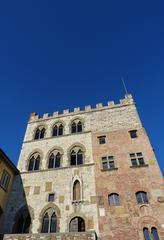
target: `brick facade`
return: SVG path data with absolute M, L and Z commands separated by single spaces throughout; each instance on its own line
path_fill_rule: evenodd
M 27 208 L 31 219 L 28 238 L 43 238 L 41 232 L 44 213 L 53 209 L 57 218 L 56 231 L 59 233 L 64 232 L 66 235 L 57 236 L 53 239 L 95 239 L 86 232 L 95 231 L 100 240 L 114 239 L 121 240 L 144 240 L 143 233 L 143 228 L 146 227 L 150 229 L 155 226 L 161 238 L 164 236 L 164 218 L 161 213 L 164 209 L 163 179 L 150 143 L 146 133 L 141 123 L 133 100 L 131 95 L 127 95 L 122 99 L 118 105 L 108 101 L 108 107 L 98 103 L 93 110 L 89 105 L 83 111 L 76 107 L 73 113 L 68 110 L 64 110 L 62 115 L 56 112 L 51 116 L 45 114 L 40 118 L 36 113 L 32 113 L 30 117 L 21 150 L 18 166 L 21 173 L 15 180 L 3 220 L 4 224 L 0 232 L 5 233 L 12 234 L 16 222 L 19 217 L 19 212 Z M 85 227 L 85 231 L 84 235 L 74 236 L 66 233 L 70 232 L 71 221 L 76 217 L 81 218 Z M 83 153 L 83 165 L 70 166 L 70 153 L 74 148 L 81 149 Z M 61 153 L 61 164 L 60 168 L 50 169 L 48 167 L 50 154 L 55 151 Z M 34 154 L 39 154 L 40 158 L 40 165 L 37 171 L 28 171 L 30 157 Z M 132 167 L 130 156 L 133 153 L 142 153 L 145 165 Z M 115 164 L 115 169 L 102 169 L 102 157 L 113 157 Z M 149 200 L 147 204 L 137 204 L 135 193 L 140 191 L 146 192 Z M 75 134 L 71 134 L 71 122 L 79 120 L 83 126 L 83 131 Z M 63 136 L 52 137 L 52 130 L 54 125 L 61 123 L 64 127 Z M 118 206 L 111 206 L 108 202 L 108 195 L 112 193 L 118 194 L 120 199 Z M 44 139 L 34 140 L 35 133 L 38 128 L 45 128 L 45 134 Z M 78 190 L 78 201 L 74 201 L 73 196 L 73 190 L 75 181 L 79 181 L 80 190 Z M 130 138 L 130 130 L 137 130 L 137 138 Z M 105 136 L 105 144 L 99 144 L 99 137 Z M 54 194 L 54 202 L 48 202 L 49 194 Z M 11 239 L 18 239 L 13 235 L 6 235 L 4 239 Z M 46 235 L 46 240 L 50 238 Z

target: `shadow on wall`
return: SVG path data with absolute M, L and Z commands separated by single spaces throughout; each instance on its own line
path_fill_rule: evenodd
M 16 175 L 13 184 L 12 189 L 9 196 L 6 208 L 2 217 L 2 219 L 1 223 L 2 227 L 0 225 L 0 231 L 1 237 L 2 239 L 2 234 L 14 234 L 31 233 L 32 221 L 33 213 L 32 209 L 28 206 L 26 199 L 26 195 L 23 186 L 21 175 Z

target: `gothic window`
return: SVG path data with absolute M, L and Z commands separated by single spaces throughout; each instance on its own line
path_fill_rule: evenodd
M 80 217 L 77 217 L 73 218 L 70 222 L 70 232 L 85 232 L 85 223 L 84 219 L 83 219 Z
M 145 165 L 143 154 L 140 152 L 136 153 L 131 153 L 129 154 L 130 156 L 132 166 L 140 166 Z
M 75 147 L 71 152 L 71 160 L 70 164 L 73 165 L 79 165 L 83 164 L 84 160 L 84 154 L 82 150 L 78 147 Z
M 151 235 L 149 232 L 148 228 L 144 228 L 143 230 L 144 238 L 146 240 L 160 240 L 157 229 L 154 227 L 152 227 L 151 230 Z
M 81 121 L 79 120 L 74 120 L 72 123 L 71 128 L 71 132 L 74 133 L 78 133 L 83 131 L 83 126 Z
M 140 204 L 147 204 L 148 202 L 148 197 L 146 192 L 140 191 L 141 192 L 137 192 L 136 195 L 137 203 Z
M 73 201 L 77 201 L 81 200 L 81 189 L 80 182 L 77 180 L 76 180 L 73 185 Z
M 59 136 L 63 135 L 63 130 L 64 128 L 62 124 L 60 123 L 56 124 L 53 128 L 53 131 L 52 136 Z
M 151 230 L 151 235 L 153 240 L 160 240 L 157 229 L 154 227 L 152 227 Z
M 34 153 L 36 154 L 33 154 L 29 161 L 28 171 L 34 171 L 39 170 L 40 160 L 40 155 L 38 153 Z
M 13 229 L 13 233 L 18 233 L 16 234 L 23 233 L 29 233 L 30 228 L 31 224 L 31 218 L 27 209 L 23 209 L 25 210 L 21 210 L 19 214 Z
M 52 233 L 57 232 L 57 218 L 56 214 L 53 209 L 49 208 L 51 209 L 48 209 L 43 218 L 42 224 L 42 228 L 41 232 L 44 233 Z
M 49 162 L 48 166 L 49 170 L 51 168 L 59 168 L 60 166 L 61 158 L 61 154 L 59 152 L 55 151 L 52 153 L 51 154 L 49 158 Z
M 143 230 L 144 238 L 146 240 L 151 240 L 149 233 L 149 232 L 148 228 L 144 228 Z
M 36 130 L 34 138 L 35 140 L 42 139 L 45 137 L 45 128 L 41 126 Z
M 108 198 L 109 205 L 110 205 L 113 206 L 111 205 L 115 206 L 120 205 L 120 201 L 119 196 L 117 193 L 113 193 L 109 195 Z
M 114 157 L 112 156 L 108 156 L 106 157 L 102 157 L 102 168 L 105 169 L 115 169 L 115 164 Z

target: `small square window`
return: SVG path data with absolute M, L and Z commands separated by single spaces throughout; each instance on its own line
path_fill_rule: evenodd
M 53 193 L 49 194 L 48 198 L 48 202 L 54 202 L 55 200 L 55 195 L 56 194 Z
M 99 144 L 105 144 L 106 142 L 106 136 L 100 136 L 98 137 L 99 141 Z
M 137 138 L 138 137 L 137 134 L 137 130 L 132 130 L 130 131 L 129 131 L 131 138 Z

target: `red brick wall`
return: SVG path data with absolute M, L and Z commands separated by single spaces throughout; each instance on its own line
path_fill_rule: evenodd
M 163 179 L 159 168 L 152 148 L 146 133 L 143 128 L 137 131 L 138 138 L 131 139 L 129 132 L 126 129 L 117 131 L 96 133 L 92 134 L 93 140 L 93 153 L 95 164 L 96 188 L 98 199 L 99 220 L 100 238 L 102 240 L 112 239 L 115 240 L 134 240 L 143 239 L 143 227 L 157 227 L 160 236 L 164 238 L 164 228 L 160 225 L 164 224 L 164 204 L 163 183 Z M 115 158 L 118 169 L 116 170 L 102 171 L 101 158 L 102 156 L 114 156 Z M 132 168 L 129 153 L 135 153 L 138 152 L 142 152 L 147 166 L 135 168 Z M 146 191 L 149 199 L 149 204 L 143 205 L 138 205 L 137 203 L 135 193 L 138 191 Z M 118 193 L 120 197 L 120 206 L 109 206 L 108 201 L 108 193 Z M 97 136 L 106 135 L 106 143 L 101 145 L 100 145 Z

